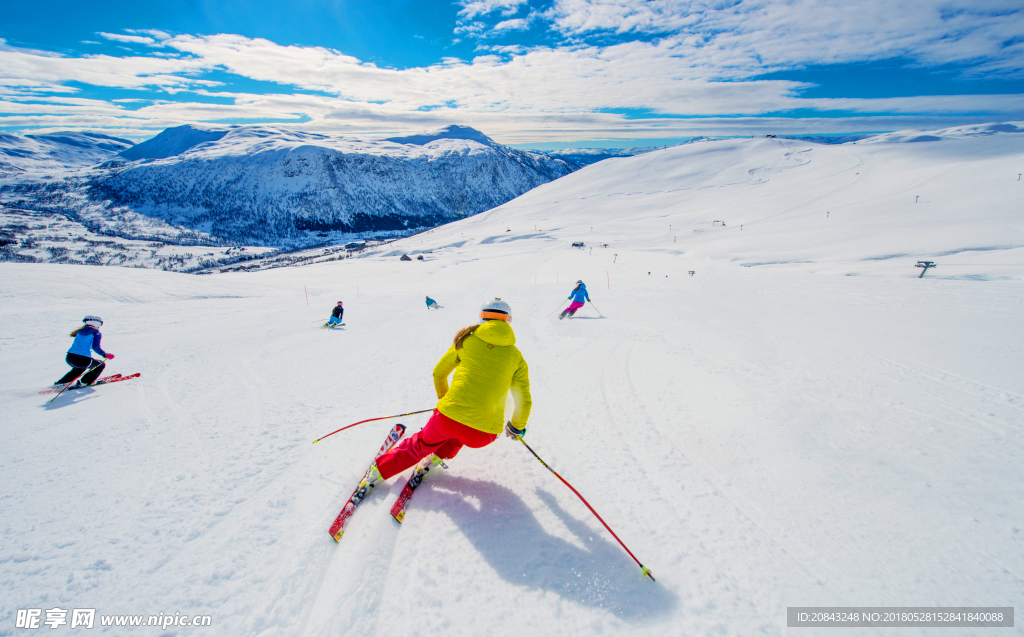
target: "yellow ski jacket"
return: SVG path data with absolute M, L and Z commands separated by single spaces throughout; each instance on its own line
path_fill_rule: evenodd
M 514 346 L 515 336 L 510 325 L 506 321 L 490 320 L 485 322 L 463 341 L 463 349 L 457 350 L 452 345 L 433 370 L 434 385 L 439 399 L 437 409 L 444 415 L 463 424 L 487 433 L 498 434 L 504 430 L 504 411 L 507 393 L 511 390 L 514 402 L 514 411 L 510 422 L 518 429 L 525 428 L 532 406 L 527 364 L 519 350 Z M 454 378 L 449 389 L 448 376 L 454 371 Z

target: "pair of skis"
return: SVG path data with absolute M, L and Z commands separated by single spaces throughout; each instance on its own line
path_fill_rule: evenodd
M 103 377 L 88 385 L 73 386 L 77 379 L 65 384 L 52 386 L 39 392 L 42 395 L 54 393 L 58 395 L 67 390 L 83 389 L 96 386 L 124 381 L 140 377 L 141 373 L 136 373 L 126 376 L 119 374 L 115 374 Z
M 378 458 L 393 447 L 404 435 L 406 428 L 404 424 L 396 424 L 391 430 L 374 459 L 350 497 L 330 527 L 328 532 L 335 540 L 339 542 L 344 533 L 348 523 L 358 506 L 374 486 L 370 481 L 370 475 L 374 464 Z M 417 465 L 391 510 L 391 515 L 400 523 L 404 520 L 406 507 L 414 491 L 418 487 L 429 470 L 434 466 L 438 465 L 446 468 L 445 464 L 433 456 Z

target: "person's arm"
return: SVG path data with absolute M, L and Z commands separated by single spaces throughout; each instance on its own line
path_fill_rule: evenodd
M 585 289 L 584 291 L 584 295 L 587 301 L 590 301 L 589 294 Z
M 522 357 L 520 363 L 512 378 L 511 391 L 514 403 L 514 409 L 510 422 L 516 429 L 525 430 L 532 407 L 532 401 L 530 389 L 528 365 Z
M 97 331 L 93 337 L 92 349 L 97 353 L 106 358 L 107 354 L 101 347 L 101 334 Z
M 439 399 L 443 398 L 449 390 L 448 377 L 455 369 L 459 362 L 458 353 L 453 344 L 436 365 L 433 371 L 433 377 L 436 392 Z

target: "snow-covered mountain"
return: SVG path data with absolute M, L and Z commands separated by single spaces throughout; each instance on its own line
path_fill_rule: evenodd
M 15 178 L 47 171 L 61 172 L 94 165 L 107 160 L 132 146 L 132 141 L 102 134 L 86 132 L 63 132 L 44 134 L 22 134 L 0 132 L 0 178 Z
M 15 609 L 96 608 L 97 616 L 210 615 L 212 627 L 176 629 L 179 635 L 345 636 L 380 635 L 839 635 L 828 631 L 793 632 L 786 627 L 788 606 L 1015 606 L 1024 595 L 1024 329 L 1024 225 L 1021 220 L 1024 138 L 1017 126 L 905 132 L 839 146 L 765 138 L 699 142 L 589 166 L 490 211 L 364 252 L 365 256 L 305 267 L 196 276 L 130 268 L 0 263 L 0 321 L 5 327 L 0 366 L 0 521 L 0 634 L 14 634 Z M 388 513 L 410 471 L 377 486 L 360 507 L 339 544 L 326 531 L 395 421 L 418 431 L 426 414 L 364 424 L 312 445 L 326 432 L 364 419 L 434 407 L 432 371 L 459 328 L 476 323 L 480 304 L 498 295 L 512 305 L 516 343 L 529 365 L 533 404 L 526 442 L 581 493 L 658 581 L 652 583 L 584 505 L 519 443 L 503 436 L 483 449 L 464 449 L 419 486 L 400 525 Z M 133 381 L 68 393 L 50 405 L 38 391 L 64 374 L 68 333 L 87 314 L 101 315 L 109 373 L 142 373 Z M 575 280 L 585 280 L 592 301 L 572 319 L 556 318 Z M 1009 632 L 911 627 L 898 635 L 1003 635 Z M 344 330 L 319 328 L 339 299 L 346 305 Z M 915 263 L 924 259 L 938 264 L 921 279 Z M 445 307 L 427 312 L 426 293 Z
M 393 236 L 476 214 L 508 201 L 537 186 L 571 173 L 577 166 L 544 154 L 517 150 L 499 144 L 472 128 L 455 126 L 411 136 L 362 138 L 324 135 L 264 126 L 215 127 L 189 125 L 168 129 L 153 138 L 131 147 L 123 140 L 88 134 L 3 137 L 4 144 L 20 163 L 0 175 L 0 201 L 17 208 L 65 212 L 94 230 L 128 238 L 205 244 L 218 243 L 291 247 L 345 241 L 367 236 Z M 62 145 L 60 154 L 42 142 L 76 138 L 81 139 L 78 150 Z
M 162 159 L 183 153 L 206 142 L 217 141 L 226 135 L 232 129 L 221 127 L 214 127 L 199 125 L 187 125 L 167 129 L 151 139 L 142 142 L 120 152 L 119 156 L 130 161 L 149 159 Z
M 122 208 L 236 242 L 265 245 L 294 245 L 325 240 L 320 234 L 342 235 L 378 231 L 401 231 L 432 226 L 471 215 L 500 205 L 539 185 L 570 173 L 574 168 L 564 161 L 502 146 L 472 128 L 453 126 L 423 135 L 374 139 L 331 136 L 262 126 L 216 129 L 187 126 L 171 129 L 120 154 L 133 161 L 96 175 L 88 186 L 89 201 L 106 203 L 109 208 Z
M 656 149 L 653 147 L 638 147 L 629 149 L 615 148 L 570 148 L 554 151 L 544 151 L 547 155 L 563 160 L 580 167 L 586 166 L 609 158 L 628 157 L 646 153 Z

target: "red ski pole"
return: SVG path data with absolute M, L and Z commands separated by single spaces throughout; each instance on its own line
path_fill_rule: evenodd
M 433 411 L 433 408 L 429 409 L 389 416 L 379 417 L 368 419 L 351 424 L 334 431 L 319 438 L 313 441 L 313 445 L 324 439 L 337 433 L 364 423 L 374 421 L 401 417 L 429 412 Z
M 630 556 L 641 568 L 642 573 L 653 581 L 656 581 L 650 570 L 643 565 L 587 501 L 574 487 L 539 457 L 535 451 L 525 442 L 521 436 L 516 436 L 516 439 L 522 443 L 538 461 L 575 494 L 595 516 Z
M 52 402 L 58 398 L 62 393 L 72 385 L 86 373 L 95 368 L 90 364 L 81 373 L 69 382 L 47 403 Z
M 548 317 L 549 317 L 559 310 L 562 306 L 564 304 L 564 300 L 563 302 L 560 302 L 559 306 L 553 311 L 550 313 L 549 313 Z

